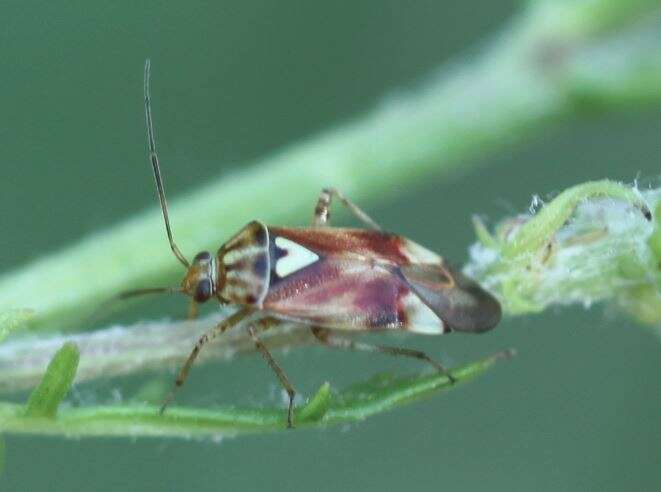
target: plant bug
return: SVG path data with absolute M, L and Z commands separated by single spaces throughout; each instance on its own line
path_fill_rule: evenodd
M 221 303 L 239 306 L 238 310 L 200 337 L 179 372 L 172 390 L 161 407 L 162 414 L 187 377 L 190 369 L 202 347 L 221 333 L 242 324 L 288 394 L 287 425 L 292 428 L 295 390 L 284 372 L 259 338 L 259 332 L 283 322 L 294 322 L 311 331 L 320 343 L 330 347 L 411 357 L 427 362 L 454 382 L 452 375 L 439 363 L 420 351 L 404 348 L 367 344 L 342 336 L 342 332 L 397 330 L 426 334 L 441 334 L 454 331 L 477 333 L 493 329 L 501 319 L 501 307 L 497 300 L 475 282 L 447 264 L 440 256 L 406 238 L 386 232 L 364 212 L 337 190 L 329 188 L 322 191 L 315 208 L 311 227 L 299 228 L 268 226 L 256 220 L 249 223 L 218 249 L 215 255 L 205 251 L 198 253 L 190 264 L 176 245 L 169 222 L 168 209 L 156 149 L 150 102 L 150 63 L 148 59 L 145 64 L 144 85 L 145 111 L 149 154 L 169 244 L 174 255 L 187 271 L 179 288 L 142 289 L 123 293 L 122 297 L 158 292 L 181 292 L 191 297 L 191 314 L 195 315 L 197 305 L 213 298 Z M 330 209 L 333 198 L 337 200 L 368 228 L 364 229 L 330 227 Z

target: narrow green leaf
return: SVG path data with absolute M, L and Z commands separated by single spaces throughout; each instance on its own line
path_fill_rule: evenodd
M 203 437 L 216 439 L 247 433 L 263 433 L 286 429 L 286 412 L 284 408 L 240 408 L 232 407 L 208 409 L 173 407 L 164 415 L 159 415 L 157 406 L 133 405 L 61 409 L 56 418 L 45 419 L 40 417 L 44 414 L 26 414 L 18 404 L 0 403 L 0 432 L 51 435 L 68 437 L 111 436 L 127 436 L 178 437 L 182 438 Z M 459 384 L 451 384 L 445 375 L 436 373 L 403 378 L 380 376 L 333 395 L 327 382 L 323 385 L 309 403 L 298 411 L 295 425 L 298 429 L 323 427 L 343 423 L 358 422 L 368 417 L 429 396 L 442 390 L 455 388 Z M 453 374 L 460 384 L 486 371 L 499 359 L 511 355 L 511 352 L 504 352 L 452 370 Z
M 330 405 L 332 396 L 331 394 L 330 383 L 327 382 L 322 385 L 318 391 L 296 415 L 297 422 L 314 422 L 320 420 L 326 413 Z
M 399 406 L 427 397 L 441 390 L 454 388 L 463 383 L 481 374 L 494 365 L 497 360 L 514 356 L 514 350 L 509 350 L 452 370 L 452 374 L 457 383 L 452 384 L 446 375 L 439 373 L 408 377 L 394 377 L 387 375 L 378 375 L 364 383 L 352 386 L 334 398 L 332 403 L 323 420 L 327 423 L 338 423 L 362 420 L 373 415 L 387 411 Z
M 77 347 L 73 342 L 68 342 L 63 345 L 50 362 L 41 382 L 35 389 L 30 396 L 25 409 L 25 415 L 29 417 L 43 417 L 54 418 L 61 402 L 68 392 L 71 386 L 75 376 L 79 361 L 79 352 Z
M 496 248 L 498 244 L 496 239 L 493 237 L 480 217 L 475 214 L 472 218 L 473 227 L 478 240 L 483 246 L 490 248 Z

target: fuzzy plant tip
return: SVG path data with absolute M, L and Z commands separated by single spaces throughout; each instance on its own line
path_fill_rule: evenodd
M 613 300 L 639 321 L 649 324 L 659 324 L 661 320 L 661 277 L 659 265 L 659 244 L 661 240 L 659 229 L 659 189 L 640 191 L 635 187 L 608 180 L 601 180 L 576 185 L 564 191 L 546 205 L 535 199 L 529 213 L 504 218 L 491 233 L 479 219 L 475 219 L 475 228 L 478 241 L 470 247 L 470 261 L 465 270 L 497 295 L 508 314 L 521 314 L 541 311 L 552 305 L 580 304 L 587 307 L 598 301 Z

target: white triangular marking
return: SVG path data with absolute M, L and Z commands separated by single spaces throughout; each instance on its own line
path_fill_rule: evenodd
M 315 262 L 319 259 L 318 255 L 297 243 L 282 237 L 275 237 L 275 245 L 286 251 L 286 255 L 277 261 L 275 268 L 276 274 L 282 278 Z

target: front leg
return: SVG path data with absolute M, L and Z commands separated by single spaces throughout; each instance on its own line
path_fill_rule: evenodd
M 324 188 L 321 193 L 314 211 L 313 223 L 313 227 L 319 227 L 330 226 L 330 208 L 333 197 L 337 198 L 342 204 L 346 206 L 355 217 L 369 227 L 378 230 L 382 230 L 381 226 L 374 221 L 371 217 L 337 190 L 334 188 Z
M 190 299 L 187 317 L 188 320 L 193 320 L 197 319 L 198 315 L 198 304 L 194 299 Z
M 161 406 L 159 414 L 163 414 L 168 406 L 174 398 L 178 389 L 183 385 L 187 378 L 188 374 L 200 351 L 205 345 L 221 334 L 244 321 L 247 316 L 253 312 L 247 308 L 242 308 L 231 316 L 223 320 L 210 330 L 202 335 L 198 340 L 178 374 L 173 387 Z

